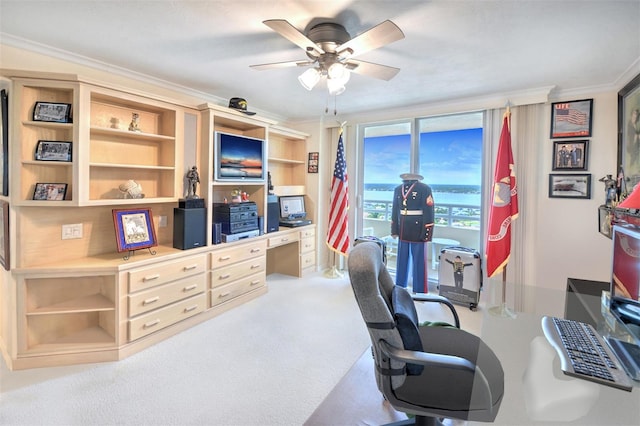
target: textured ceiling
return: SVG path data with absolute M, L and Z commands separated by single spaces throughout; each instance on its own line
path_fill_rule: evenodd
M 43 45 L 116 67 L 113 71 L 130 70 L 208 94 L 221 102 L 235 96 L 247 98 L 250 109 L 269 112 L 288 121 L 315 119 L 336 106 L 345 114 L 482 97 L 552 86 L 560 91 L 619 84 L 618 80 L 640 57 L 640 0 L 548 0 L 319 1 L 290 0 L 242 1 L 32 1 L 0 0 L 0 41 L 9 45 Z M 333 100 L 321 85 L 309 92 L 298 83 L 297 76 L 305 69 L 293 68 L 257 71 L 248 67 L 253 64 L 307 59 L 301 49 L 262 24 L 265 19 L 286 19 L 302 32 L 312 23 L 331 21 L 340 23 L 354 36 L 389 18 L 405 33 L 405 39 L 361 55 L 358 59 L 402 68 L 391 82 L 354 74 L 348 83 L 346 92 Z

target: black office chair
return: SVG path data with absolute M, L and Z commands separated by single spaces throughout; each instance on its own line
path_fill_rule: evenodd
M 414 299 L 406 289 L 395 285 L 384 264 L 379 246 L 374 243 L 366 242 L 357 245 L 350 251 L 348 261 L 349 276 L 355 296 L 371 338 L 375 367 L 376 382 L 381 393 L 396 410 L 416 416 L 400 424 L 437 425 L 444 418 L 492 422 L 497 415 L 504 392 L 504 375 L 500 362 L 493 352 L 480 338 L 459 328 L 459 320 L 454 307 L 446 298 L 427 294 L 416 296 L 415 300 L 441 303 L 449 307 L 455 321 L 451 327 L 440 324 L 419 325 Z

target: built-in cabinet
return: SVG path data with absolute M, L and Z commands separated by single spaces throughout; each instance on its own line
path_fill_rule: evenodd
M 266 275 L 275 272 L 299 276 L 316 268 L 315 225 L 286 229 L 230 243 L 212 244 L 212 204 L 229 198 L 232 190 L 241 189 L 258 207 L 259 216 L 267 214 L 268 182 L 245 184 L 214 181 L 215 131 L 226 131 L 267 140 L 267 166 L 274 179 L 274 192 L 279 195 L 306 194 L 306 134 L 279 127 L 273 121 L 210 104 L 191 106 L 127 89 L 115 88 L 77 76 L 0 70 L 1 75 L 12 79 L 10 94 L 10 195 L 3 198 L 10 203 L 10 248 L 12 252 L 10 270 L 0 272 L 0 348 L 11 369 L 118 360 L 267 292 Z M 186 143 L 193 143 L 201 180 L 200 186 L 207 210 L 207 246 L 183 251 L 172 247 L 173 210 L 184 195 L 184 155 Z M 159 245 L 152 250 L 141 250 L 126 260 L 117 252 L 111 209 L 151 207 Z M 32 113 L 36 102 L 63 103 L 72 106 L 68 123 L 35 121 Z M 62 141 L 71 143 L 71 156 L 64 161 L 36 159 L 35 154 L 39 141 Z M 33 200 L 36 183 L 65 183 L 68 189 L 63 200 Z M 198 116 L 195 141 L 185 142 L 185 114 Z M 63 238 L 63 224 L 81 224 L 81 235 L 71 239 Z M 122 190 L 130 180 L 139 184 L 143 195 L 136 197 Z

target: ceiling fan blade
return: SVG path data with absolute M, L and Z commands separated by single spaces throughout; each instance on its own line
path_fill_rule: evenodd
M 350 59 L 345 64 L 346 68 L 355 73 L 387 81 L 393 78 L 401 70 L 398 68 L 357 60 Z
M 291 67 L 299 67 L 310 66 L 314 64 L 314 61 L 304 60 L 299 61 L 293 61 L 273 63 L 262 64 L 250 65 L 251 68 L 258 70 L 264 70 L 284 68 Z
M 305 50 L 305 52 L 310 53 L 315 52 L 315 57 L 325 53 L 323 49 L 322 49 L 287 21 L 280 19 L 275 19 L 273 20 L 266 20 L 262 22 L 287 39 Z
M 404 38 L 404 34 L 398 26 L 390 20 L 386 20 L 341 45 L 336 49 L 336 53 L 342 58 L 352 57 L 383 46 Z

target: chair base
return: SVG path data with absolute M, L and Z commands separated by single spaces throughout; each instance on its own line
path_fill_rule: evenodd
M 405 420 L 397 422 L 389 423 L 384 426 L 406 426 L 410 425 L 423 426 L 444 426 L 444 423 L 439 418 L 431 417 L 420 416 L 416 416 L 413 418 L 409 418 Z

